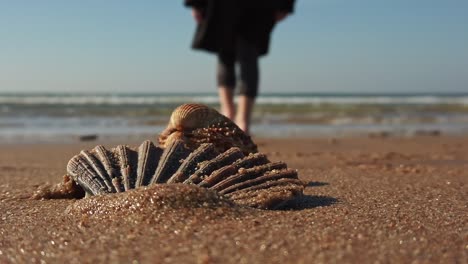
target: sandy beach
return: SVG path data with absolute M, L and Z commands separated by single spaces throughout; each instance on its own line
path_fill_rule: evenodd
M 90 199 L 33 200 L 29 197 L 40 185 L 60 183 L 68 161 L 75 153 L 104 142 L 53 144 L 4 144 L 0 150 L 0 263 L 195 263 L 467 263 L 468 253 L 468 136 L 439 135 L 406 137 L 313 138 L 255 139 L 261 152 L 267 153 L 271 161 L 285 161 L 289 167 L 298 169 L 300 178 L 307 183 L 303 197 L 292 202 L 287 210 L 271 211 L 237 207 L 213 193 L 185 186 L 158 186 L 137 190 L 130 195 L 112 195 Z M 106 147 L 124 143 L 135 147 L 140 142 L 105 142 Z M 152 199 L 141 199 L 141 192 Z

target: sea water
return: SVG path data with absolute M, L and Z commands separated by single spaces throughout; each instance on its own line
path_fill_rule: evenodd
M 463 134 L 468 132 L 468 94 L 332 94 L 293 93 L 289 94 L 263 94 L 258 96 L 253 117 L 252 132 L 255 136 L 270 137 L 280 137 L 295 136 L 306 137 L 359 135 L 380 132 L 402 135 L 409 135 L 423 131 L 452 134 Z M 94 136 L 104 139 L 124 139 L 128 140 L 154 137 L 163 130 L 167 123 L 171 112 L 178 105 L 189 102 L 203 103 L 219 109 L 217 94 L 77 94 L 55 93 L 23 93 L 21 94 L 0 94 L 0 142 L 26 143 L 33 142 L 56 142 L 75 141 L 86 136 Z

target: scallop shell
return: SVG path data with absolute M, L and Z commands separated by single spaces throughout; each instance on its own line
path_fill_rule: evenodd
M 203 143 L 213 143 L 217 151 L 225 151 L 232 147 L 239 147 L 245 154 L 257 152 L 257 146 L 252 142 L 251 138 L 242 131 L 236 124 L 226 117 L 218 112 L 214 109 L 202 104 L 183 104 L 175 109 L 171 115 L 169 124 L 159 137 L 159 143 L 163 146 L 167 146 L 172 142 L 176 140 L 183 140 L 188 147 L 193 149 Z
M 225 151 L 218 151 L 215 143 L 202 143 L 193 151 L 186 147 L 183 140 L 172 140 L 164 148 L 156 147 L 151 141 L 145 141 L 136 149 L 121 145 L 109 150 L 102 146 L 98 146 L 89 151 L 84 150 L 70 160 L 67 167 L 67 174 L 84 189 L 87 195 L 100 195 L 126 191 L 140 187 L 160 183 L 170 184 L 174 183 L 191 184 L 214 190 L 239 204 L 257 208 L 272 209 L 277 207 L 303 193 L 303 184 L 298 178 L 297 171 L 289 168 L 284 162 L 270 162 L 263 153 L 245 154 L 239 147 L 232 147 Z

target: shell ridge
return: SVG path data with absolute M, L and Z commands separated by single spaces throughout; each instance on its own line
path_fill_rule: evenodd
M 272 187 L 283 186 L 288 186 L 299 189 L 303 190 L 303 184 L 300 180 L 292 178 L 284 178 L 276 180 L 268 181 L 267 181 L 263 183 L 256 185 L 251 186 L 240 190 L 236 190 L 230 193 L 226 194 L 226 196 L 234 199 L 242 196 L 257 190 L 267 190 Z
M 197 149 L 188 155 L 188 156 L 180 166 L 174 174 L 174 175 L 170 177 L 167 183 L 171 183 L 182 182 L 195 172 L 198 164 L 204 161 L 210 160 L 216 156 L 217 156 L 217 152 L 216 152 L 213 144 L 209 143 L 205 143 L 200 145 Z
M 232 165 L 228 165 L 221 168 L 213 172 L 199 183 L 198 186 L 206 188 L 209 188 L 216 184 L 220 181 L 228 177 L 237 173 L 238 169 L 236 166 Z
M 69 162 L 67 166 L 67 172 L 72 178 L 74 180 L 78 183 L 84 188 L 86 192 L 94 195 L 98 194 L 102 194 L 107 192 L 107 187 L 101 178 L 95 176 L 94 168 L 88 162 L 80 153 L 72 158 Z
M 100 145 L 97 145 L 93 150 L 97 155 L 97 159 L 100 161 L 103 166 L 104 169 L 110 177 L 110 178 L 114 178 L 116 177 L 116 173 L 110 158 L 109 157 L 109 152 L 104 146 Z
M 150 184 L 158 183 L 162 183 L 168 180 L 168 178 L 172 176 L 177 170 L 181 165 L 180 160 L 185 158 L 190 154 L 189 150 L 185 148 L 183 141 L 178 140 L 172 142 L 164 151 L 161 156 L 154 174 L 151 180 Z
M 136 174 L 135 176 L 136 171 L 131 164 L 137 164 L 137 152 L 123 145 L 119 145 L 116 149 L 117 155 L 119 161 L 121 177 L 121 181 L 123 182 L 125 192 L 126 191 L 135 188 Z
M 156 163 L 151 161 L 159 159 L 160 154 L 158 150 L 151 141 L 147 140 L 142 143 L 138 149 L 137 177 L 135 187 L 145 186 L 148 185 L 156 169 Z
M 91 152 L 86 150 L 81 150 L 81 155 L 88 161 L 89 165 L 93 168 L 96 175 L 97 176 L 101 178 L 107 187 L 109 193 L 110 192 L 116 192 L 116 191 L 112 183 L 112 181 L 110 177 L 105 170 L 103 165 L 99 159 Z
M 254 185 L 260 184 L 267 181 L 272 180 L 277 180 L 283 178 L 297 178 L 297 172 L 294 170 L 288 169 L 284 169 L 282 170 L 269 172 L 259 177 L 249 180 L 238 183 L 228 187 L 227 188 L 220 191 L 218 192 L 221 194 L 226 194 L 232 192 L 236 190 L 240 190 Z
M 231 165 L 229 169 L 225 167 L 213 172 L 207 177 L 198 185 L 208 188 L 233 175 L 237 173 L 239 169 L 248 169 L 252 168 L 256 166 L 263 165 L 269 163 L 269 161 L 264 154 L 258 153 L 254 153 L 256 154 L 251 154 L 243 158 L 236 161 Z
M 119 172 L 117 169 L 118 165 L 116 161 L 111 152 L 101 145 L 97 145 L 93 150 L 96 154 L 97 152 L 97 157 L 101 162 L 105 170 L 110 177 L 112 184 L 117 192 L 122 192 L 124 189 L 119 179 L 120 177 Z
M 116 192 L 121 193 L 119 192 L 124 192 L 124 186 L 122 184 L 121 178 L 119 177 L 117 177 L 112 179 L 112 183 L 114 187 L 116 190 Z
M 238 173 L 224 179 L 212 187 L 210 188 L 219 192 L 236 184 L 262 175 L 268 171 L 274 170 L 278 170 L 288 168 L 284 162 L 276 162 L 274 163 L 270 163 L 263 165 L 258 166 L 248 169 L 239 169 Z
M 236 163 L 232 164 L 239 168 L 243 168 L 247 169 L 255 166 L 262 165 L 266 164 L 270 162 L 265 154 L 261 153 L 252 153 L 254 154 L 250 154 L 244 158 L 235 162 Z
M 238 160 L 244 157 L 244 155 L 240 149 L 236 147 L 234 147 L 220 154 L 213 159 L 204 163 L 200 164 L 200 168 L 186 180 L 182 183 L 187 184 L 197 184 L 201 182 L 203 176 L 210 175 L 214 171 L 223 167 L 229 165 Z

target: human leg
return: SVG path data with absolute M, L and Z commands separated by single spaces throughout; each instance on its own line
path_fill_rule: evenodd
M 258 54 L 256 46 L 241 38 L 237 42 L 237 52 L 236 56 L 240 67 L 239 85 L 240 91 L 236 116 L 236 123 L 244 132 L 249 133 L 250 131 L 250 127 L 251 117 L 256 97 L 258 92 L 259 80 L 259 75 Z
M 244 132 L 248 134 L 250 133 L 250 129 L 251 117 L 255 101 L 255 98 L 244 95 L 240 95 L 238 99 L 238 106 L 236 116 L 236 123 Z
M 219 98 L 220 102 L 221 109 L 221 113 L 225 116 L 232 120 L 234 120 L 235 115 L 234 94 L 234 89 L 224 86 L 219 86 L 218 89 Z
M 221 109 L 221 113 L 233 121 L 235 116 L 234 95 L 234 90 L 236 81 L 235 78 L 235 69 L 234 65 L 235 61 L 235 55 L 230 53 L 218 53 L 217 77 L 218 91 L 220 102 Z

